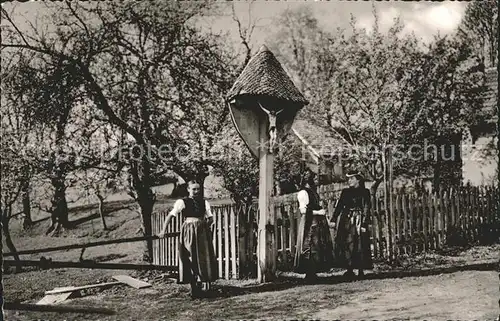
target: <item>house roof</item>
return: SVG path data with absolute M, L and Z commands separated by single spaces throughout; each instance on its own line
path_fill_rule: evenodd
M 231 100 L 237 96 L 244 95 L 252 95 L 267 96 L 304 105 L 309 103 L 296 87 L 272 52 L 268 50 L 266 46 L 262 46 L 257 54 L 251 58 L 227 95 L 227 99 Z
M 330 127 L 325 124 L 324 125 L 319 122 L 299 118 L 294 121 L 292 128 L 292 131 L 304 145 L 308 146 L 311 154 L 316 158 L 327 155 L 331 155 L 337 152 L 339 148 L 343 146 L 344 144 L 343 140 Z

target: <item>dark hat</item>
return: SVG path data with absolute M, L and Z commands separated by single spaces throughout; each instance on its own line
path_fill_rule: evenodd
M 346 177 L 361 176 L 361 173 L 358 171 L 350 170 L 352 171 L 348 171 L 346 174 Z
M 346 173 L 346 178 L 355 177 L 359 180 L 363 180 L 364 182 L 364 177 L 360 171 L 355 170 L 351 170 Z

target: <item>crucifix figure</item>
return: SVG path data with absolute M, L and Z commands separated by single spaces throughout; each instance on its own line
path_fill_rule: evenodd
M 268 115 L 269 127 L 269 131 L 270 145 L 269 149 L 271 153 L 272 151 L 273 153 L 277 138 L 276 127 L 276 116 L 284 110 L 284 109 L 277 111 L 265 109 L 258 101 L 258 104 L 263 111 Z

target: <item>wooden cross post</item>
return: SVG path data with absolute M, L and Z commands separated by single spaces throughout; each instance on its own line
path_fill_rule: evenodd
M 275 278 L 276 272 L 276 255 L 275 251 L 276 243 L 276 237 L 274 232 L 275 218 L 274 207 L 271 201 L 274 182 L 274 155 L 269 147 L 268 127 L 266 122 L 259 122 L 259 202 L 258 241 L 257 255 L 258 261 L 258 279 L 260 283 L 269 282 Z
M 258 279 L 261 283 L 273 281 L 276 276 L 277 245 L 276 240 L 276 223 L 274 207 L 272 200 L 274 185 L 274 145 L 278 137 L 283 138 L 290 129 L 297 112 L 308 102 L 298 90 L 281 66 L 275 56 L 268 50 L 266 46 L 262 46 L 257 54 L 251 58 L 227 95 L 227 100 L 233 122 L 240 136 L 246 144 L 253 156 L 259 160 L 260 175 L 259 184 L 259 208 L 257 257 L 258 261 L 257 268 Z

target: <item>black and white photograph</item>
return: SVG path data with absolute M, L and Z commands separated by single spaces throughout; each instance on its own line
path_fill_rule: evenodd
M 0 16 L 0 110 L 1 320 L 100 321 L 149 320 L 500 320 L 500 110 L 498 104 L 498 0 L 468 1 L 278 1 L 262 0 L 216 1 L 210 0 L 2 1 Z

